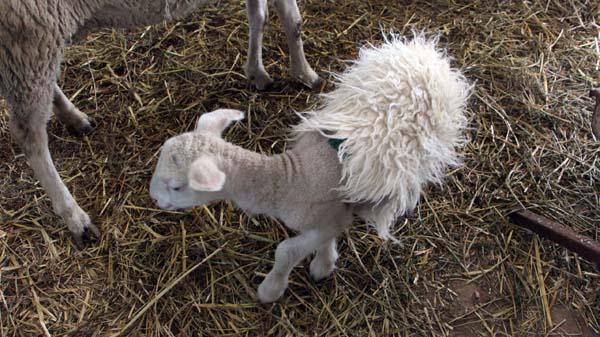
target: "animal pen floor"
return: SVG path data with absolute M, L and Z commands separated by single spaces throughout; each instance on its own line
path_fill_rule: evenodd
M 592 137 L 589 127 L 593 102 L 587 95 L 590 88 L 600 84 L 599 28 L 600 2 L 592 0 L 490 1 L 309 0 L 299 3 L 304 17 L 304 37 L 307 57 L 320 75 L 342 70 L 361 45 L 382 40 L 381 29 L 409 34 L 412 29 L 441 33 L 441 41 L 476 86 L 468 107 L 471 118 L 470 141 L 464 150 L 464 166 L 452 171 L 443 187 L 429 187 L 415 212 L 400 222 L 395 233 L 405 246 L 383 243 L 372 230 L 357 222 L 339 241 L 340 260 L 334 276 L 317 284 L 310 279 L 306 261 L 294 270 L 283 298 L 275 304 L 260 305 L 255 298 L 256 287 L 271 267 L 276 243 L 293 234 L 275 221 L 259 216 L 251 217 L 225 203 L 178 212 L 155 210 L 147 191 L 159 147 L 168 137 L 191 129 L 200 113 L 223 107 L 240 108 L 248 117 L 225 133 L 229 141 L 266 154 L 285 150 L 288 127 L 299 120 L 294 113 L 317 105 L 318 95 L 293 82 L 288 75 L 287 48 L 275 14 L 265 30 L 265 66 L 277 81 L 271 89 L 260 93 L 248 86 L 242 72 L 248 33 L 243 1 L 217 1 L 184 20 L 130 32 L 102 31 L 68 49 L 59 82 L 80 109 L 94 117 L 99 125 L 88 137 L 74 138 L 54 119 L 49 124 L 50 148 L 60 173 L 80 204 L 103 232 L 100 241 L 82 250 L 76 249 L 64 224 L 52 212 L 50 203 L 9 133 L 7 107 L 1 103 L 0 196 L 0 336 L 326 336 L 554 336 L 581 333 L 586 337 L 600 334 L 600 273 L 588 262 L 552 243 L 529 234 L 507 221 L 507 212 L 522 205 L 600 240 L 600 143 Z

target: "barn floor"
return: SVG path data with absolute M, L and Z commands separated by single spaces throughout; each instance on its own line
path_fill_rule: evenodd
M 130 32 L 103 31 L 68 49 L 59 84 L 81 110 L 93 116 L 100 125 L 86 137 L 74 138 L 54 119 L 49 126 L 51 153 L 66 184 L 103 233 L 99 242 L 78 251 L 60 219 L 53 215 L 50 203 L 9 134 L 7 108 L 0 102 L 0 163 L 0 336 L 548 336 L 598 336 L 600 332 L 600 273 L 592 264 L 554 244 L 517 228 L 506 219 L 507 212 L 523 205 L 600 241 L 600 142 L 592 137 L 589 127 L 593 103 L 587 92 L 600 84 L 600 2 L 592 0 L 496 1 L 307 0 L 299 3 L 304 17 L 304 40 L 308 60 L 323 77 L 342 69 L 364 43 L 382 41 L 381 29 L 409 34 L 412 29 L 441 33 L 441 41 L 476 86 L 468 109 L 472 119 L 464 166 L 451 172 L 444 186 L 428 188 L 415 213 L 400 221 L 395 232 L 405 246 L 381 242 L 374 231 L 358 223 L 339 241 L 340 258 L 335 276 L 317 284 L 310 279 L 307 260 L 292 272 L 289 288 L 279 302 L 269 305 L 257 304 L 254 291 L 271 266 L 276 243 L 293 234 L 266 217 L 251 217 L 224 203 L 177 213 L 153 209 L 147 190 L 159 147 L 168 137 L 191 129 L 199 114 L 225 106 L 247 111 L 247 118 L 227 131 L 228 141 L 268 154 L 284 150 L 289 126 L 298 121 L 293 112 L 316 106 L 319 96 L 289 79 L 285 38 L 274 13 L 265 31 L 265 66 L 277 82 L 271 89 L 260 93 L 248 86 L 242 71 L 246 51 L 247 27 L 243 1 L 217 1 L 183 21 Z

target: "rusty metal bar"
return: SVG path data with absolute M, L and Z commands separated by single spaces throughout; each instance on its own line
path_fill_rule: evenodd
M 600 140 L 600 88 L 595 88 L 590 91 L 589 95 L 596 98 L 595 110 L 592 116 L 592 121 L 591 123 L 592 127 L 592 131 L 596 138 Z
M 526 228 L 536 233 L 542 237 L 546 238 L 576 253 L 594 263 L 595 263 L 600 270 L 600 242 L 594 240 L 588 237 L 579 234 L 567 226 L 562 225 L 542 216 L 527 210 L 518 210 L 509 214 L 510 219 L 516 224 Z

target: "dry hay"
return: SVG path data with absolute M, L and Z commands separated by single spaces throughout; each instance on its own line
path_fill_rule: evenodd
M 292 112 L 314 106 L 317 96 L 289 79 L 284 35 L 273 21 L 267 26 L 265 64 L 277 81 L 273 88 L 261 94 L 248 87 L 241 70 L 246 50 L 247 27 L 243 2 L 219 1 L 185 20 L 128 33 L 104 31 L 69 49 L 59 82 L 78 107 L 100 121 L 97 129 L 84 139 L 71 138 L 55 120 L 49 126 L 51 150 L 61 175 L 84 209 L 88 210 L 104 234 L 98 244 L 77 251 L 64 225 L 52 213 L 50 204 L 16 146 L 3 146 L 0 155 L 1 209 L 0 246 L 0 336 L 101 336 L 119 334 L 134 336 L 323 336 L 451 335 L 542 336 L 562 333 L 573 320 L 562 322 L 563 313 L 576 315 L 589 334 L 600 331 L 600 274 L 587 262 L 556 245 L 526 233 L 507 222 L 506 213 L 521 204 L 600 240 L 600 147 L 591 135 L 589 125 L 593 101 L 586 96 L 591 86 L 600 84 L 598 43 L 599 2 L 592 0 L 505 1 L 325 1 L 309 0 L 301 3 L 305 24 L 305 45 L 309 60 L 320 74 L 340 70 L 364 42 L 381 40 L 380 28 L 409 32 L 412 28 L 442 33 L 441 39 L 477 86 L 470 107 L 473 116 L 464 167 L 453 171 L 444 188 L 429 188 L 414 214 L 400 223 L 397 231 L 406 246 L 382 245 L 375 232 L 358 223 L 340 240 L 338 270 L 332 278 L 317 284 L 310 280 L 306 261 L 292 272 L 290 287 L 278 304 L 260 305 L 255 298 L 255 289 L 271 266 L 276 244 L 293 233 L 265 217 L 249 217 L 226 203 L 180 212 L 165 212 L 152 208 L 147 188 L 159 146 L 167 137 L 190 129 L 199 113 L 221 107 L 241 108 L 249 117 L 228 131 L 226 139 L 266 154 L 283 150 L 289 125 L 298 121 Z M 0 136 L 4 144 L 10 141 L 6 112 L 3 107 Z

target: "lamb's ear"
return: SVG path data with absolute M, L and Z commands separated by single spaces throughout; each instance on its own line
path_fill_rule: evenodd
M 225 173 L 219 169 L 215 160 L 214 157 L 205 155 L 196 159 L 191 165 L 188 172 L 188 183 L 190 188 L 197 191 L 207 191 L 214 192 L 219 191 L 223 188 L 226 178 Z
M 234 121 L 238 121 L 244 118 L 244 114 L 242 111 L 233 109 L 220 109 L 201 115 L 197 121 L 195 130 L 198 132 L 208 132 L 213 134 L 217 136 L 221 136 L 222 132 Z

